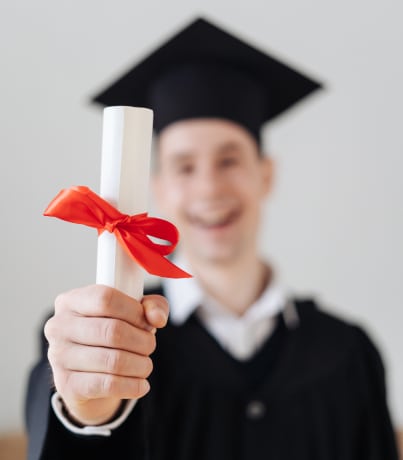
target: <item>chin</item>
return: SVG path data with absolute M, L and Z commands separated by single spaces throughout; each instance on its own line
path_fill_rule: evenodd
M 200 247 L 198 251 L 191 251 L 191 258 L 196 262 L 198 261 L 205 264 L 206 263 L 217 265 L 227 265 L 234 262 L 239 258 L 239 250 L 235 250 L 232 248 L 223 248 L 222 246 L 217 248 L 212 248 Z

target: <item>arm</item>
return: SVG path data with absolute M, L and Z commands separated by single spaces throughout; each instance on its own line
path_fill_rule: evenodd
M 142 422 L 144 405 L 142 400 L 128 419 L 107 438 L 98 436 L 80 436 L 69 431 L 60 423 L 50 406 L 50 396 L 54 392 L 53 383 L 64 402 L 68 417 L 78 425 L 96 425 L 105 423 L 114 417 L 121 404 L 122 399 L 139 399 L 147 393 L 149 386 L 146 380 L 153 367 L 149 356 L 155 349 L 155 328 L 165 326 L 167 316 L 166 300 L 159 296 L 149 296 L 144 298 L 141 304 L 116 290 L 102 286 L 92 286 L 65 293 L 57 299 L 54 316 L 46 323 L 45 331 L 49 344 L 49 363 L 44 355 L 31 374 L 27 396 L 27 426 L 29 437 L 29 459 L 50 458 L 73 458 L 79 451 L 81 456 L 88 449 L 92 456 L 99 449 L 98 458 L 110 458 L 116 451 L 117 442 L 129 452 L 132 444 L 136 446 L 136 458 L 143 458 L 141 451 L 143 443 L 138 437 L 143 437 L 144 427 Z
M 385 379 L 385 371 L 382 359 L 377 349 L 363 330 L 357 328 L 358 335 L 359 361 L 357 365 L 360 371 L 361 379 L 361 393 L 363 400 L 363 413 L 361 426 L 360 459 L 373 460 L 398 460 L 398 456 L 396 442 L 396 438 L 388 407 Z

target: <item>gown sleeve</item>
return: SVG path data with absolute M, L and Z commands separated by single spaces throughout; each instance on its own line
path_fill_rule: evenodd
M 360 385 L 362 389 L 363 407 L 360 430 L 360 439 L 358 443 L 360 452 L 357 458 L 361 460 L 398 460 L 398 456 L 395 433 L 388 408 L 385 378 L 385 371 L 381 356 L 373 343 L 362 329 L 357 327 L 358 348 L 360 351 L 360 358 L 357 365 L 359 367 Z
M 113 430 L 110 436 L 77 435 L 66 429 L 56 416 L 51 406 L 50 399 L 55 390 L 53 384 L 52 372 L 47 357 L 47 343 L 45 337 L 41 333 L 41 356 L 39 361 L 31 370 L 28 382 L 25 401 L 25 416 L 26 430 L 28 437 L 28 460 L 68 460 L 81 458 L 102 460 L 117 458 L 118 452 L 124 452 L 125 456 L 121 458 L 141 460 L 146 459 L 146 442 L 144 412 L 144 402 L 140 401 L 124 423 L 120 427 Z

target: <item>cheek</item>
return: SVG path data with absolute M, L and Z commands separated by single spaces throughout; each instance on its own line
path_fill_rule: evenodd
M 233 184 L 235 192 L 242 198 L 244 202 L 248 204 L 253 206 L 254 204 L 259 205 L 265 195 L 265 187 L 258 174 L 251 173 L 247 175 L 239 175 L 236 177 L 234 177 Z
M 157 207 L 168 217 L 175 217 L 180 213 L 181 209 L 185 206 L 184 199 L 186 195 L 181 188 L 174 183 L 165 181 L 162 183 L 160 183 L 157 191 L 156 196 Z

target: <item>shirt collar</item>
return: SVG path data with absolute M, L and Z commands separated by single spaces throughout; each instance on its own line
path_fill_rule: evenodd
M 164 293 L 169 302 L 170 310 L 170 318 L 173 323 L 177 325 L 182 325 L 203 302 L 203 293 L 195 278 L 184 278 L 180 279 L 164 278 L 162 282 Z M 188 265 L 182 257 L 176 258 L 175 259 L 174 263 L 182 268 L 182 269 L 191 273 Z
M 197 282 L 195 278 L 173 279 L 167 278 L 162 281 L 165 294 L 168 300 L 170 307 L 170 318 L 173 324 L 178 325 L 182 324 L 199 308 L 205 309 L 207 314 L 211 314 L 213 309 L 218 314 L 232 314 L 215 303 L 212 299 L 208 299 Z M 285 292 L 275 278 L 266 288 L 258 299 L 252 304 L 241 318 L 245 320 L 254 320 L 267 317 L 272 317 L 284 310 L 287 301 Z M 191 272 L 191 270 L 184 259 L 181 257 L 175 260 L 175 263 L 185 270 Z

